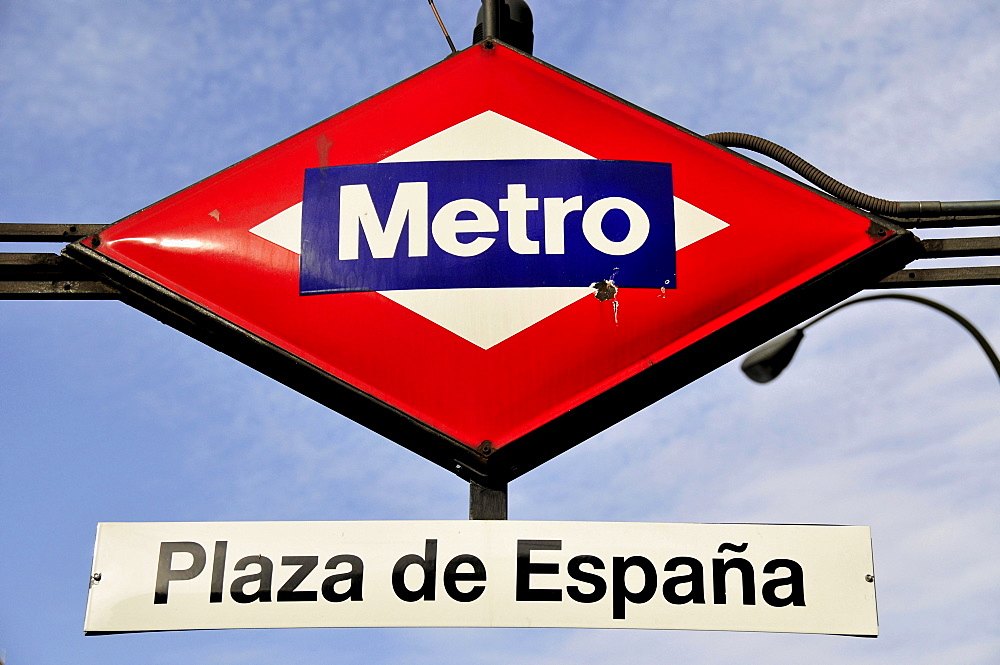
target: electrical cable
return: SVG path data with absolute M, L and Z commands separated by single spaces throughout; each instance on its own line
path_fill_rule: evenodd
M 848 203 L 883 216 L 916 219 L 927 218 L 1000 216 L 1000 200 L 943 202 L 937 201 L 892 201 L 871 196 L 852 188 L 823 172 L 791 151 L 766 139 L 749 134 L 737 132 L 721 132 L 705 135 L 706 139 L 725 147 L 745 149 L 762 154 L 782 164 L 823 190 Z

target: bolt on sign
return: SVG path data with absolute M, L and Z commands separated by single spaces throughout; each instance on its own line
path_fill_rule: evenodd
M 468 479 L 487 484 L 510 480 L 905 265 L 917 252 L 914 237 L 889 223 L 830 198 L 500 43 L 474 46 L 375 96 L 127 218 L 65 250 L 119 288 L 130 303 Z
M 112 523 L 99 525 L 85 624 L 86 634 L 221 628 L 419 626 L 640 628 L 788 632 L 876 636 L 878 631 L 870 535 L 867 527 L 829 526 L 472 521 L 362 522 Z

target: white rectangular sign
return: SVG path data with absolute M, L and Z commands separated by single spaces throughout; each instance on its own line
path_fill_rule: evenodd
M 86 634 L 197 629 L 292 627 L 458 626 L 688 629 L 878 635 L 870 532 L 867 527 L 834 526 L 478 521 L 372 522 L 105 523 L 99 525 L 85 625 Z

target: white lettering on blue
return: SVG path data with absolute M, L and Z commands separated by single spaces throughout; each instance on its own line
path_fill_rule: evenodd
M 519 254 L 539 254 L 539 241 L 529 239 L 527 233 L 527 212 L 538 210 L 538 198 L 527 198 L 526 184 L 507 184 L 507 197 L 499 200 L 499 209 L 508 213 L 508 243 L 512 251 Z
M 428 182 L 403 182 L 398 185 L 385 224 L 379 217 L 367 184 L 340 185 L 338 256 L 340 260 L 358 259 L 362 234 L 374 259 L 394 258 L 405 226 L 407 230 L 407 255 L 411 257 L 428 256 L 429 234 L 441 250 L 458 257 L 472 257 L 487 251 L 497 240 L 489 235 L 500 232 L 500 221 L 494 209 L 479 199 L 458 199 L 444 204 L 434 215 L 429 225 Z M 498 200 L 498 209 L 506 214 L 507 243 L 513 252 L 524 255 L 539 255 L 544 242 L 544 254 L 565 254 L 566 217 L 573 212 L 583 212 L 581 229 L 585 239 L 594 249 L 607 255 L 620 256 L 633 253 L 642 247 L 650 234 L 650 220 L 645 210 L 635 201 L 622 197 L 608 197 L 596 200 L 585 209 L 581 195 L 565 199 L 556 197 L 544 198 L 541 203 L 543 218 L 543 239 L 531 239 L 528 234 L 528 213 L 540 210 L 539 198 L 528 197 L 526 184 L 507 184 L 507 197 Z M 603 231 L 603 220 L 613 209 L 625 214 L 628 220 L 628 233 L 620 240 L 611 240 Z
M 584 212 L 582 229 L 585 237 L 594 248 L 603 253 L 616 256 L 631 254 L 642 246 L 648 237 L 650 229 L 650 221 L 645 211 L 633 201 L 622 197 L 607 197 L 597 201 Z M 611 241 L 603 232 L 602 223 L 608 212 L 616 209 L 623 211 L 629 219 L 629 230 L 625 238 L 619 241 Z
M 408 256 L 427 256 L 428 250 L 427 224 L 428 214 L 428 182 L 404 182 L 399 184 L 386 222 L 384 226 L 379 218 L 367 184 L 340 186 L 339 235 L 339 260 L 358 259 L 360 235 L 362 231 L 374 258 L 392 258 L 395 254 L 404 225 L 409 219 L 408 236 Z
M 435 214 L 432 224 L 432 233 L 435 241 L 441 249 L 455 256 L 464 257 L 475 256 L 484 252 L 495 242 L 494 238 L 479 236 L 464 242 L 458 238 L 458 234 L 483 233 L 491 233 L 499 231 L 499 223 L 495 212 L 483 202 L 475 199 L 459 199 L 446 204 Z M 474 219 L 458 219 L 460 213 L 472 213 Z
M 546 254 L 565 254 L 565 218 L 571 212 L 583 210 L 582 196 L 576 196 L 569 199 L 549 198 L 544 198 L 544 225 Z

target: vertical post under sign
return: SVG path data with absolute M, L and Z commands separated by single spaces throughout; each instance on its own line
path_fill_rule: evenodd
M 469 520 L 507 520 L 507 502 L 508 496 L 507 483 L 498 489 L 484 486 L 470 480 Z

